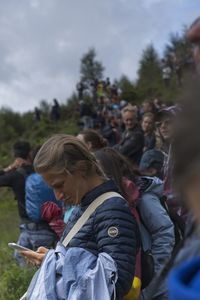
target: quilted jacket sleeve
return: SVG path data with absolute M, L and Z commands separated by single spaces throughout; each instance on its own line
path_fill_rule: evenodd
M 106 252 L 113 258 L 117 265 L 118 273 L 118 279 L 116 287 L 117 291 L 117 299 L 123 298 L 128 292 L 132 284 L 133 279 L 135 271 L 135 267 L 136 255 L 139 245 L 139 238 L 137 225 L 135 221 L 125 200 L 117 197 L 115 197 L 108 200 L 102 205 L 97 209 L 94 218 L 94 229 L 96 237 L 98 248 L 98 252 Z

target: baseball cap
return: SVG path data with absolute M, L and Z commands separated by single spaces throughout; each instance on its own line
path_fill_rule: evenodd
M 164 162 L 164 154 L 160 151 L 156 149 L 153 149 L 149 150 L 144 153 L 140 162 L 140 166 L 139 167 L 141 171 L 147 170 L 148 168 L 152 167 L 160 171 L 162 169 Z
M 176 117 L 177 113 L 180 112 L 180 107 L 177 105 L 173 105 L 175 106 L 171 106 L 160 110 L 156 115 L 156 122 L 158 122 L 164 118 L 165 117 L 173 118 Z

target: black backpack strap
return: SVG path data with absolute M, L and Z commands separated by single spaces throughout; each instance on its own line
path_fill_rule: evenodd
M 182 219 L 177 213 L 174 209 L 175 208 L 171 207 L 167 204 L 166 197 L 167 196 L 163 196 L 161 197 L 160 198 L 160 202 L 163 207 L 166 211 L 170 218 L 173 223 L 174 227 L 175 235 L 175 246 L 179 244 L 181 240 L 183 240 L 185 232 L 185 223 Z

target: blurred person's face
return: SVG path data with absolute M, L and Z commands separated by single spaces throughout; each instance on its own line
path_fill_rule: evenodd
M 165 142 L 166 141 L 170 141 L 171 138 L 173 133 L 173 126 L 172 121 L 169 117 L 165 117 L 167 118 L 164 118 L 159 122 L 156 123 L 157 128 L 158 128 L 161 135 Z
M 148 103 L 143 103 L 143 111 L 144 113 L 151 112 L 152 112 L 152 108 L 151 104 L 147 102 Z
M 150 117 L 144 117 L 142 123 L 142 128 L 145 133 L 151 132 L 152 131 L 154 126 L 154 122 L 152 118 Z
M 126 130 L 127 129 L 132 129 L 135 125 L 137 121 L 136 115 L 135 112 L 125 111 L 127 112 L 123 113 L 122 118 L 123 121 L 125 125 Z
M 79 134 L 78 133 L 77 138 L 86 145 L 89 151 L 92 149 L 92 145 L 91 142 L 86 142 L 83 134 Z

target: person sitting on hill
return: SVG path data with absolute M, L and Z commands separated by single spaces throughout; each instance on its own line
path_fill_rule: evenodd
M 89 150 L 93 152 L 97 151 L 97 150 L 107 146 L 108 143 L 106 139 L 99 133 L 95 130 L 91 129 L 87 129 L 80 132 L 77 136 L 77 138 L 85 144 Z
M 154 114 L 156 113 L 156 108 L 153 101 L 151 100 L 145 99 L 147 100 L 143 101 L 142 106 L 142 113 L 143 115 L 147 113 L 151 113 Z
M 177 104 L 173 106 L 169 107 L 162 110 L 156 115 L 156 121 L 157 119 L 156 125 L 161 136 L 162 144 L 160 149 L 164 155 L 164 166 L 163 170 L 164 178 L 164 195 L 166 199 L 168 206 L 173 209 L 175 213 L 182 217 L 183 223 L 182 225 L 184 230 L 184 224 L 187 217 L 187 213 L 186 209 L 182 207 L 181 201 L 180 199 L 180 195 L 176 194 L 173 187 L 173 178 L 172 174 L 173 164 L 171 157 L 171 145 L 173 137 L 174 128 L 174 124 L 176 117 L 180 110 L 180 108 Z
M 63 284 L 59 286 L 52 282 L 54 295 L 58 293 L 62 295 L 62 299 L 66 299 L 66 294 L 73 284 L 79 285 L 79 291 L 83 293 L 83 299 L 91 299 L 87 295 L 92 292 L 76 281 L 70 281 L 70 277 L 74 270 L 77 270 L 79 276 L 83 278 L 84 256 L 86 264 L 92 255 L 93 261 L 92 270 L 96 266 L 95 261 L 104 253 L 116 266 L 118 277 L 116 284 L 116 299 L 123 299 L 131 287 L 135 271 L 135 259 L 138 246 L 139 247 L 137 223 L 131 214 L 129 207 L 125 199 L 118 194 L 109 194 L 105 201 L 93 212 L 79 231 L 73 237 L 69 242 L 64 250 L 65 254 L 65 259 L 67 259 L 67 253 L 74 253 L 73 259 L 70 260 L 73 266 L 69 276 L 58 268 L 54 269 L 56 278 L 62 279 Z M 56 195 L 57 199 L 66 203 L 76 205 L 66 227 L 61 242 L 65 238 L 70 231 L 89 206 L 98 197 L 107 192 L 117 192 L 117 188 L 113 181 L 108 179 L 104 174 L 95 157 L 87 148 L 84 144 L 75 137 L 67 135 L 55 135 L 45 142 L 38 153 L 34 161 L 34 166 L 36 170 L 54 190 Z M 31 262 L 38 265 L 43 261 L 42 267 L 48 260 L 48 254 L 51 255 L 52 251 L 42 247 L 35 252 L 31 251 L 23 251 L 23 255 Z M 99 287 L 100 283 L 94 281 L 94 289 Z M 68 264 L 62 268 L 66 270 Z M 82 268 L 78 271 L 78 266 L 80 269 L 80 263 Z
M 27 209 L 27 197 L 31 200 L 34 194 L 34 201 L 36 195 L 38 191 L 34 190 L 33 186 L 29 184 L 29 191 L 27 195 L 27 180 L 31 180 L 30 176 L 35 175 L 32 163 L 31 147 L 28 141 L 17 141 L 13 146 L 15 161 L 8 167 L 0 172 L 0 187 L 10 187 L 13 191 L 16 199 L 18 203 L 18 211 L 20 219 L 20 235 L 18 239 L 18 244 L 28 248 L 35 249 L 42 245 L 49 247 L 53 246 L 56 240 L 55 235 L 51 230 L 47 223 L 38 219 L 36 220 L 29 216 Z M 15 257 L 20 266 L 24 266 L 25 262 L 19 252 L 15 251 Z M 36 203 L 31 202 L 29 201 L 31 207 L 35 207 Z M 48 198 L 47 200 L 52 200 Z
M 138 165 L 142 156 L 144 144 L 144 134 L 137 120 L 137 112 L 135 108 L 131 105 L 127 105 L 122 111 L 122 118 L 125 125 L 125 131 L 123 132 L 121 140 L 114 148 L 115 149 L 128 158 L 133 164 Z
M 166 210 L 162 205 L 160 201 L 163 190 L 163 182 L 157 178 L 144 177 L 140 175 L 139 171 L 133 168 L 127 159 L 112 148 L 105 148 L 96 152 L 95 155 L 97 159 L 100 163 L 106 175 L 116 183 L 121 193 L 128 202 L 134 215 L 136 207 L 142 223 L 149 233 L 151 254 L 153 255 L 155 266 L 155 274 L 160 271 L 171 254 L 175 244 L 175 235 L 174 226 Z M 142 293 L 143 295 L 143 299 L 147 299 L 148 295 L 151 290 L 152 282 Z M 160 286 L 154 296 L 159 296 L 163 291 L 163 286 Z
M 155 122 L 154 119 L 155 119 L 154 114 L 150 113 L 145 113 L 142 118 L 142 120 L 141 124 L 144 134 L 144 148 L 143 150 L 144 152 L 154 148 L 156 144 L 156 139 L 154 131 Z
M 18 203 L 18 212 L 20 217 L 20 221 L 22 224 L 27 220 L 27 216 L 25 206 L 25 180 L 23 176 L 18 172 L 18 168 L 20 168 L 24 169 L 27 173 L 27 174 L 31 174 L 33 172 L 33 168 L 31 162 L 31 158 L 30 154 L 31 148 L 29 142 L 20 140 L 16 142 L 13 146 L 14 158 L 14 162 L 10 164 L 10 165 L 0 172 L 0 187 L 10 187 L 13 191 L 15 197 Z
M 163 153 L 159 150 L 155 149 L 151 149 L 151 150 L 146 151 L 143 155 L 140 162 L 139 168 L 142 174 L 148 176 L 155 176 L 161 179 L 163 179 L 163 173 L 164 157 Z
M 103 137 L 107 139 L 109 144 L 111 147 L 119 143 L 120 139 L 120 133 L 117 127 L 116 117 L 114 116 L 109 116 L 105 117 L 105 127 L 104 125 L 101 131 L 103 136 Z

